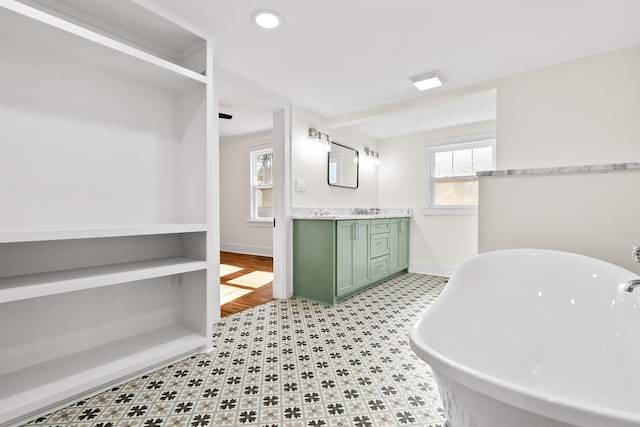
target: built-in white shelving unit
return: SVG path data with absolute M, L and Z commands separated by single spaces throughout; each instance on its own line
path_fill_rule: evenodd
M 141 6 L 131 1 L 131 13 L 127 13 L 127 2 L 118 2 L 111 14 L 108 2 L 94 3 L 103 16 L 87 17 L 90 2 L 74 0 L 0 0 L 0 326 L 0 425 L 18 425 L 39 414 L 163 364 L 211 346 L 212 294 L 209 285 L 218 284 L 210 250 L 209 154 L 213 147 L 206 102 L 212 93 L 211 79 L 199 70 L 212 60 L 207 57 L 206 40 L 147 10 L 144 15 L 157 35 L 166 28 L 167 37 L 147 41 L 152 48 L 144 49 L 145 37 L 137 28 L 117 28 L 118 16 L 140 16 Z M 189 54 L 176 60 L 153 53 L 176 36 L 194 45 L 183 48 Z M 134 33 L 135 43 L 126 41 Z

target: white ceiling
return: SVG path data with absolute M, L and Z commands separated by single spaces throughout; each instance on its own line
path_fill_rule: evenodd
M 449 81 L 434 93 L 611 50 L 633 46 L 640 42 L 640 0 L 269 0 L 146 0 L 188 21 L 210 34 L 214 40 L 215 61 L 218 66 L 292 102 L 328 117 L 338 116 L 379 105 L 424 95 L 415 89 L 407 77 L 439 68 Z M 282 28 L 270 31 L 259 29 L 251 21 L 251 14 L 258 9 L 273 9 L 284 17 Z M 397 131 L 383 129 L 381 124 L 368 129 L 360 125 L 360 130 L 377 135 L 388 135 Z M 463 110 L 473 116 L 468 105 Z M 410 126 L 408 116 L 402 126 Z
M 221 103 L 219 107 L 221 113 L 231 114 L 233 119 L 223 119 L 219 120 L 219 138 L 226 138 L 249 134 L 257 134 L 272 129 L 272 112 L 267 109 L 237 100 L 235 100 L 233 104 L 229 103 Z
M 230 76 L 215 69 L 216 86 L 218 90 L 219 104 L 219 109 L 220 113 L 232 114 L 233 119 L 219 119 L 219 137 L 226 138 L 247 135 L 263 134 L 267 131 L 271 130 L 273 126 L 273 114 L 272 109 L 262 96 L 258 94 L 246 91 L 242 92 L 237 89 L 239 83 Z M 240 85 L 245 85 L 243 81 Z

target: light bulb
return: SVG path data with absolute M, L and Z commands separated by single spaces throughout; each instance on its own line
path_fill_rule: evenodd
M 260 27 L 264 29 L 273 29 L 279 27 L 281 24 L 281 20 L 279 16 L 275 12 L 269 11 L 259 11 L 254 14 L 254 20 L 256 24 Z

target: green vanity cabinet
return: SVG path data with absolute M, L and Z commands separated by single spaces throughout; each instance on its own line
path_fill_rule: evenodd
M 338 301 L 403 271 L 408 268 L 408 254 L 409 218 L 395 218 L 391 219 L 293 219 L 293 282 L 294 296 L 332 305 Z

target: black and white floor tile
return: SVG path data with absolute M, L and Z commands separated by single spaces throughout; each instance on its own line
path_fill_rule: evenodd
M 429 367 L 415 356 L 409 345 L 408 330 L 440 293 L 446 282 L 445 278 L 405 273 L 331 307 L 297 299 L 278 300 L 225 318 L 214 327 L 214 350 L 206 354 L 199 354 L 89 398 L 29 423 L 29 427 L 158 427 L 261 426 L 266 427 L 341 426 L 360 427 L 409 426 L 440 427 L 444 425 L 442 405 Z

